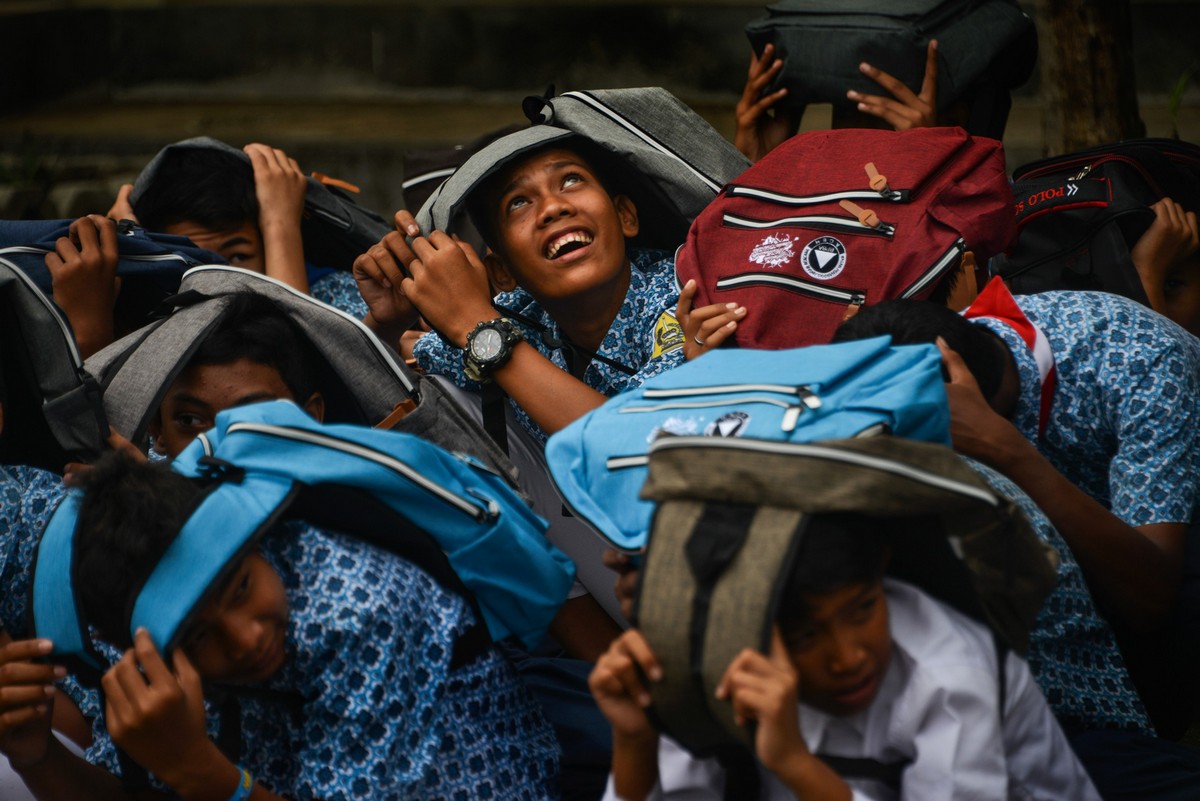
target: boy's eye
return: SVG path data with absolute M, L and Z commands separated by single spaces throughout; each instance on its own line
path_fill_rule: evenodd
M 563 187 L 569 186 L 583 181 L 583 176 L 577 173 L 570 173 L 565 176 L 562 182 Z
M 207 429 L 209 427 L 207 419 L 197 414 L 185 413 L 175 415 L 175 422 L 181 427 L 194 429 L 199 428 Z
M 510 213 L 520 208 L 528 203 L 528 201 L 525 197 L 519 196 L 508 199 L 505 205 L 505 209 L 506 213 Z
M 247 594 L 250 583 L 250 578 L 249 573 L 246 573 L 239 582 L 234 592 L 232 599 L 235 601 L 241 600 Z
M 223 254 L 230 265 L 237 266 L 242 266 L 253 261 L 254 259 L 254 253 L 235 252 L 233 253 Z
M 852 613 L 852 618 L 857 621 L 862 621 L 868 619 L 872 613 L 878 600 L 875 596 L 871 596 L 863 601 L 853 608 Z

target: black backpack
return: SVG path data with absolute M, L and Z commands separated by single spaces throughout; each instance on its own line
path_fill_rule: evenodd
M 359 205 L 351 194 L 357 190 L 344 182 L 316 173 L 308 177 L 301 227 L 305 258 L 309 263 L 322 267 L 350 270 L 355 259 L 391 231 L 394 227 L 380 215 Z M 249 169 L 251 158 L 243 151 L 210 137 L 197 137 L 168 145 L 155 156 L 138 177 L 129 200 L 134 205 L 155 179 L 162 165 L 176 154 L 188 150 L 213 150 L 226 153 L 244 161 Z
M 993 260 L 991 270 L 1001 276 L 1014 294 L 1030 294 L 1051 290 L 1097 290 L 1120 294 L 1149 306 L 1148 300 L 1129 253 L 1155 217 L 1150 205 L 1168 196 L 1190 211 L 1200 211 L 1200 146 L 1172 139 L 1146 138 L 1093 148 L 1024 165 L 1014 171 L 1014 193 L 1018 236 L 1008 253 Z
M 896 77 L 913 91 L 919 93 L 924 75 L 926 48 L 930 39 L 938 39 L 938 106 L 940 110 L 967 96 L 971 98 L 970 118 L 964 127 L 973 134 L 1001 138 L 1011 102 L 1007 91 L 1026 83 L 1037 60 L 1037 37 L 1032 20 L 1011 0 L 782 0 L 767 7 L 768 16 L 748 23 L 745 31 L 756 53 L 772 42 L 785 67 L 769 90 L 787 86 L 790 93 L 780 104 L 800 111 L 809 103 L 847 104 L 846 90 L 853 89 L 865 94 L 881 94 L 881 87 L 857 69 L 864 60 Z

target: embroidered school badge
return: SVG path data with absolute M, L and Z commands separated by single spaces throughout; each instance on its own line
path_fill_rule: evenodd
M 840 274 L 846 265 L 846 250 L 843 244 L 837 239 L 831 236 L 821 236 L 808 243 L 801 252 L 800 261 L 805 272 L 812 277 L 821 280 L 829 280 Z
M 778 268 L 790 262 L 794 256 L 793 241 L 785 234 L 769 235 L 752 250 L 749 259 L 751 263 L 770 268 Z
M 654 345 L 650 358 L 657 358 L 667 352 L 684 345 L 685 337 L 682 327 L 674 315 L 669 311 L 664 311 L 659 317 L 654 328 Z

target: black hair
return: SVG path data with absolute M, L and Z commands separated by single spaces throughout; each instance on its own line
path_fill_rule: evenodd
M 943 306 L 948 307 L 950 298 L 962 275 L 962 268 L 952 269 L 936 283 L 924 300 Z
M 187 363 L 187 368 L 229 364 L 242 359 L 267 366 L 277 371 L 297 403 L 303 404 L 318 388 L 320 358 L 306 336 L 296 326 L 271 300 L 253 293 L 237 293 L 231 297 L 228 308 L 216 328 L 206 336 Z
M 628 173 L 631 168 L 619 164 L 616 156 L 608 153 L 599 146 L 582 137 L 575 136 L 564 139 L 554 140 L 536 148 L 522 153 L 477 185 L 466 198 L 466 208 L 471 221 L 492 250 L 500 254 L 500 240 L 497 227 L 499 194 L 513 170 L 545 151 L 559 149 L 570 151 L 579 156 L 595 175 L 609 196 L 630 195 Z
M 107 640 L 121 648 L 132 647 L 128 624 L 133 600 L 187 520 L 200 496 L 199 486 L 161 463 L 142 463 L 121 452 L 108 452 L 82 478 L 84 490 L 75 542 L 75 580 L 83 617 Z
M 160 162 L 152 181 L 144 189 L 133 204 L 133 209 L 143 227 L 151 231 L 162 232 L 166 227 L 183 222 L 192 222 L 212 231 L 225 231 L 250 223 L 257 226 L 259 213 L 252 165 L 234 153 L 204 148 L 181 148 L 168 152 Z
M 896 519 L 873 517 L 857 513 L 824 513 L 809 516 L 798 546 L 794 570 L 784 586 L 778 606 L 777 619 L 780 623 L 803 623 L 810 613 L 805 598 L 809 596 L 830 593 L 849 585 L 873 583 L 881 579 L 888 562 L 889 550 L 887 533 L 896 523 Z
M 944 305 L 927 301 L 907 300 L 888 300 L 864 308 L 854 316 L 842 323 L 835 332 L 832 341 L 837 342 L 863 339 L 888 334 L 896 345 L 934 343 L 939 336 L 961 356 L 973 375 L 985 398 L 992 399 L 1000 388 L 1007 361 L 1007 347 L 999 337 L 987 328 L 970 322 Z M 950 379 L 942 367 L 945 380 Z

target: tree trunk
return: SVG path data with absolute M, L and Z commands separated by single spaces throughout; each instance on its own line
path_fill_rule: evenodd
M 1046 155 L 1055 155 L 1097 145 L 1145 135 L 1145 128 L 1138 111 L 1133 59 L 1131 18 L 1128 0 L 1038 0 L 1038 18 L 1043 85 Z

